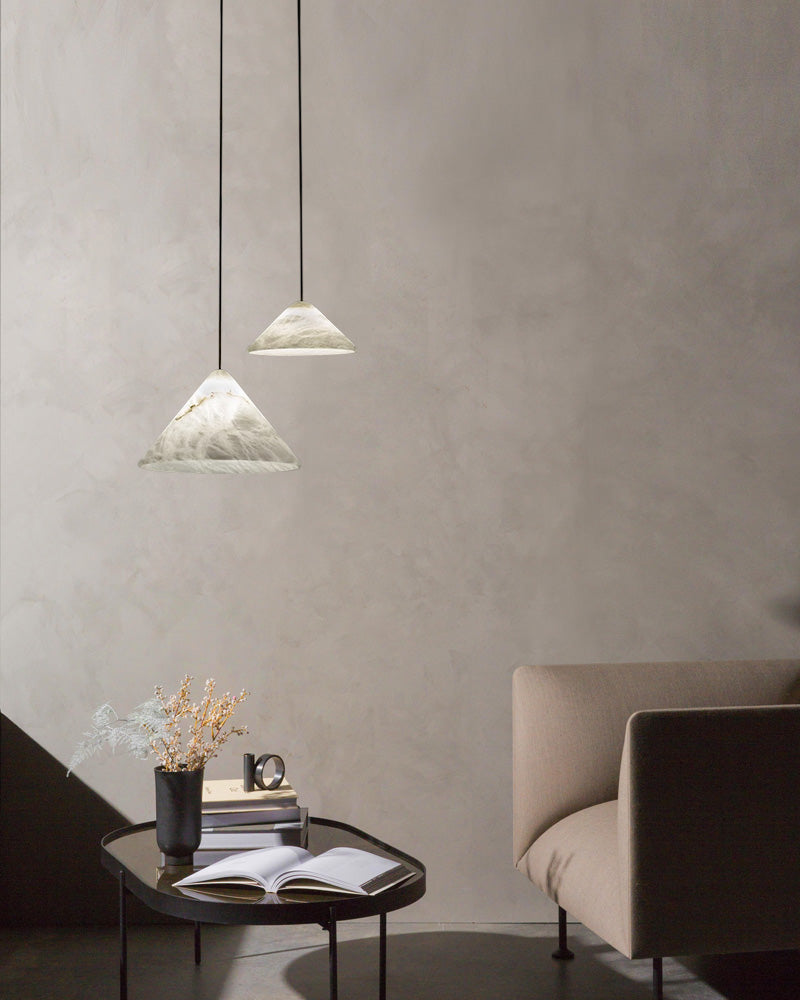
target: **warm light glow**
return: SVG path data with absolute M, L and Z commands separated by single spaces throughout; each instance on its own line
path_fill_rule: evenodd
M 314 306 L 308 302 L 298 301 L 289 306 L 274 321 L 248 348 L 249 353 L 293 356 L 304 355 L 326 355 L 354 353 L 355 345 Z
M 226 371 L 217 370 L 208 377 L 190 398 L 138 464 L 143 468 L 162 471 L 210 473 L 253 473 L 297 470 L 300 463 L 294 454 L 234 379 Z

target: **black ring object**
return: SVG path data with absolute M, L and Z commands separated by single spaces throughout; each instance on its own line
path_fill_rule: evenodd
M 283 759 L 278 754 L 264 754 L 257 759 L 255 766 L 254 780 L 257 787 L 263 790 L 272 790 L 277 788 L 281 783 L 285 774 L 285 767 Z M 270 760 L 274 761 L 274 774 L 269 782 L 265 784 L 264 777 L 264 770 Z

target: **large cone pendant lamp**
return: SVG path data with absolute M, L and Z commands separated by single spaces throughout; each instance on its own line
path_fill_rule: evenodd
M 211 373 L 184 405 L 139 463 L 139 467 L 169 471 L 212 473 L 251 473 L 295 470 L 300 466 L 297 458 L 259 410 L 228 372 L 219 370 Z
M 254 473 L 297 470 L 300 464 L 293 452 L 229 373 L 222 369 L 222 163 L 223 141 L 223 0 L 220 1 L 219 169 L 218 264 L 218 368 L 208 376 L 176 415 L 138 464 L 145 469 L 182 472 L 211 473 Z
M 297 0 L 297 50 L 298 86 L 299 241 L 300 300 L 288 306 L 248 348 L 249 352 L 255 354 L 286 355 L 328 355 L 354 353 L 355 346 L 319 309 L 304 300 L 303 275 L 303 168 L 302 145 L 302 70 L 301 47 L 301 0 Z

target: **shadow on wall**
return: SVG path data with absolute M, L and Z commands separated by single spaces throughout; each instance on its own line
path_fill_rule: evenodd
M 769 607 L 773 617 L 782 622 L 796 628 L 800 628 L 800 599 L 794 598 L 785 598 L 787 599 L 777 600 L 772 602 Z
M 2 714 L 0 733 L 0 924 L 7 926 L 84 925 L 114 925 L 118 920 L 116 884 L 100 863 L 100 840 L 103 835 L 130 822 L 73 774 L 67 781 L 65 767 Z M 137 901 L 132 899 L 128 917 L 132 923 L 177 923 L 171 918 L 153 913 Z
M 497 932 L 441 931 L 430 933 L 391 934 L 388 941 L 388 992 L 392 997 L 419 1000 L 547 1000 L 575 1000 L 579 997 L 592 997 L 596 1000 L 646 1000 L 652 997 L 650 960 L 631 962 L 606 945 L 585 945 L 574 939 L 569 942 L 577 957 L 570 963 L 552 961 L 554 937 L 526 937 Z M 800 954 L 776 953 L 768 955 L 728 956 L 704 960 L 701 978 L 710 984 L 724 983 L 727 1000 L 797 1000 L 800 983 Z M 341 995 L 351 1000 L 374 1000 L 377 988 L 377 938 L 339 943 L 339 985 Z M 322 949 L 301 956 L 289 965 L 284 978 L 299 996 L 311 1000 L 325 1000 L 328 995 L 327 953 Z M 665 985 L 667 994 L 670 976 L 676 985 L 694 978 L 682 963 L 665 961 Z M 745 976 L 739 975 L 744 963 L 750 972 Z

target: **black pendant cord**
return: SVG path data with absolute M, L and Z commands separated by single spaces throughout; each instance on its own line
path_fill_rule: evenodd
M 297 0 L 297 40 L 298 82 L 298 151 L 299 173 L 299 252 L 300 300 L 303 301 L 304 286 L 303 263 L 303 167 L 302 144 L 302 88 L 301 83 L 302 73 L 301 50 L 301 0 Z
M 218 368 L 222 370 L 222 219 L 223 151 L 223 8 L 224 0 L 220 0 L 220 40 L 219 63 L 220 68 L 219 77 L 219 168 L 218 233 Z

